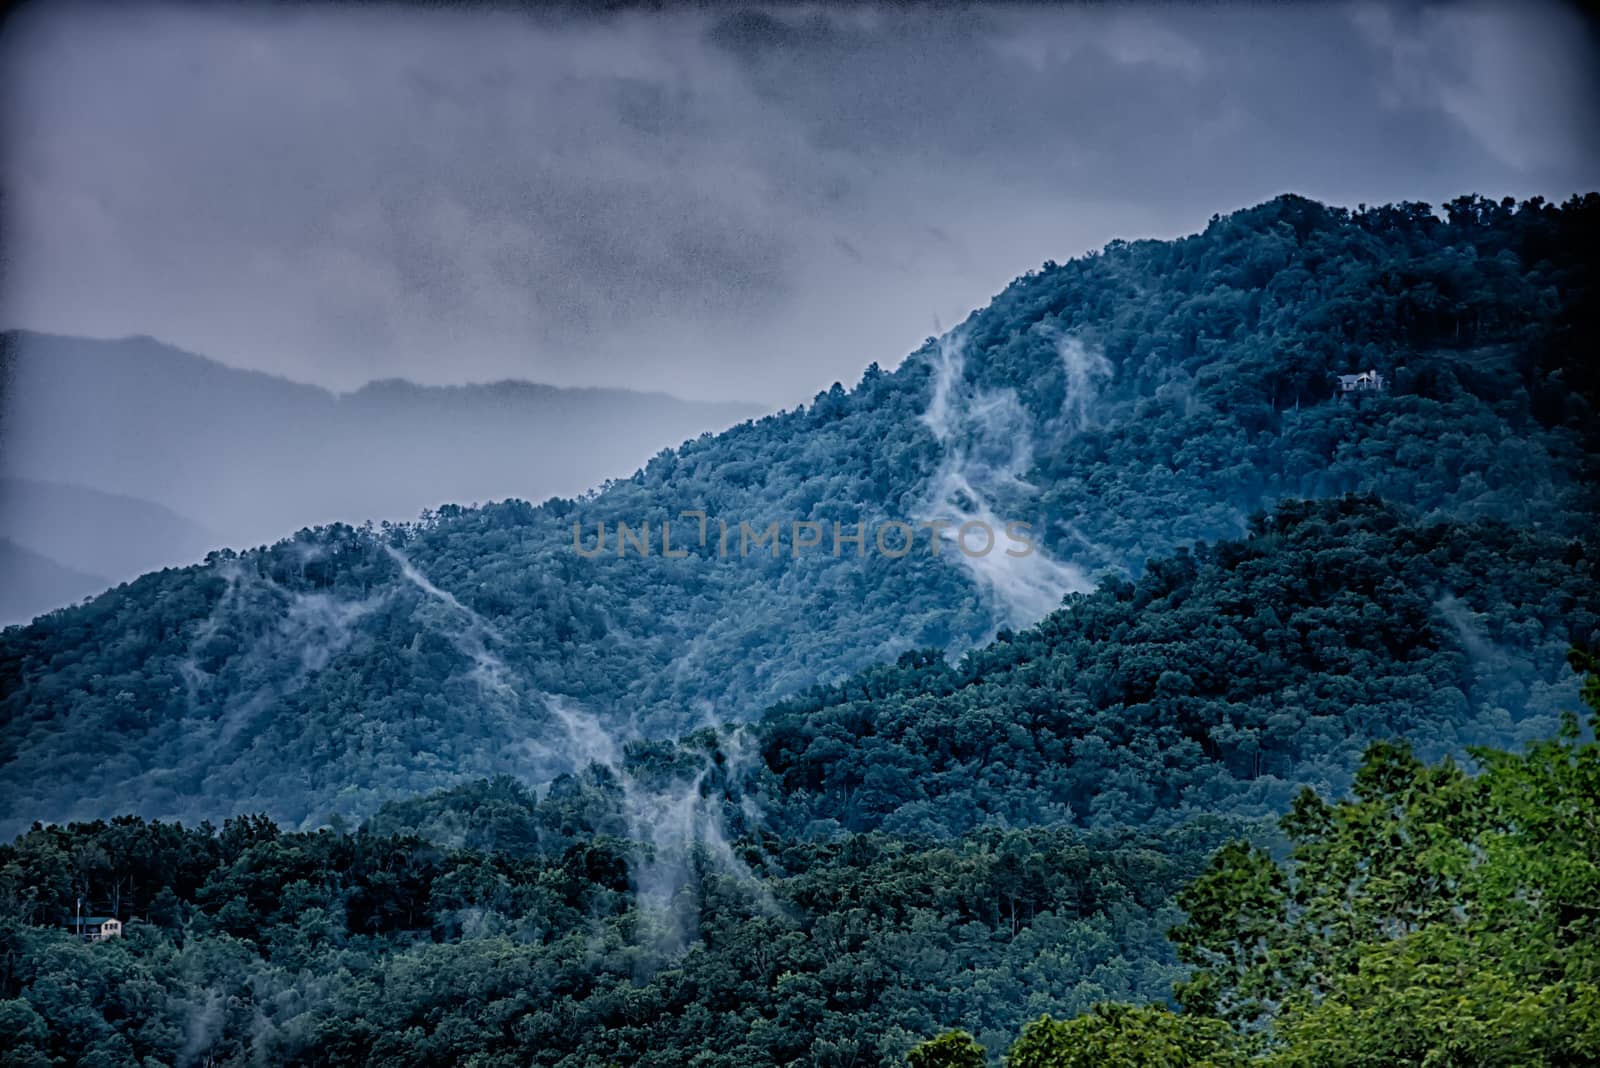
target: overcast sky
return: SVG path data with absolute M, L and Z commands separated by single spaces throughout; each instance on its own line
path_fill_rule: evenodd
M 530 15 L 456 9 L 45 6 L 14 13 L 0 37 L 0 155 L 6 259 L 0 285 L 0 324 L 102 337 L 146 333 L 226 362 L 345 390 L 382 376 L 438 383 L 507 378 L 659 389 L 693 397 L 793 404 L 876 360 L 887 366 L 1045 259 L 1068 259 L 1115 237 L 1170 236 L 1201 228 L 1210 216 L 1289 190 L 1340 203 L 1447 199 L 1461 192 L 1559 197 L 1600 187 L 1593 29 L 1562 8 L 1262 7 L 1040 9 L 699 8 L 657 13 Z

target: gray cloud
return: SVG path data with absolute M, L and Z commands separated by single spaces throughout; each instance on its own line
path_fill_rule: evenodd
M 6 268 L 0 303 L 3 324 L 105 336 L 144 332 L 230 362 L 344 389 L 384 375 L 439 382 L 518 377 L 792 403 L 876 360 L 888 364 L 1044 258 L 1064 259 L 1114 238 L 1184 233 L 1219 212 L 1290 190 L 1341 202 L 1447 198 L 1464 191 L 1558 197 L 1597 185 L 1595 43 L 1587 24 L 1558 7 L 854 8 L 703 9 L 535 17 L 503 11 L 37 6 L 12 17 L 0 42 Z

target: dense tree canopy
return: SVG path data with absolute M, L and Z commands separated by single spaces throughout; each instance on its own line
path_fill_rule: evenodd
M 1560 205 L 1462 200 L 1348 212 L 1285 196 L 1176 242 L 1137 242 L 1026 275 L 946 338 L 809 406 L 686 444 L 581 500 L 442 509 L 400 528 L 332 528 L 153 575 L 0 636 L 0 920 L 0 1062 L 19 1065 L 292 1064 L 752 1068 L 1169 1066 L 1578 1065 L 1600 1060 L 1600 758 L 1564 659 L 1600 643 L 1592 249 L 1600 196 Z M 1043 552 L 1009 573 L 960 555 L 778 552 L 721 560 L 679 510 L 756 523 L 929 517 L 941 509 L 1031 522 Z M 574 553 L 570 526 L 622 522 L 673 526 L 683 557 Z M 1334 398 L 1331 373 L 1373 367 L 1391 384 L 1354 401 Z M 127 920 L 123 936 L 87 943 L 67 929 L 81 910 Z
M 1351 212 L 1288 196 L 1220 219 L 1182 241 L 1125 243 L 1023 276 L 943 340 L 931 341 L 891 373 L 870 368 L 856 388 L 824 391 L 812 405 L 689 442 L 584 499 L 440 509 L 416 524 L 384 531 L 329 527 L 193 568 L 160 572 L 0 636 L 0 812 L 14 833 L 31 818 L 99 818 L 121 811 L 194 820 L 262 810 L 299 827 L 370 815 L 383 800 L 498 772 L 539 780 L 577 766 L 554 702 L 575 703 L 613 730 L 665 738 L 703 722 L 748 719 L 776 700 L 919 648 L 954 654 L 1042 616 L 1068 588 L 1091 589 L 1102 573 L 1131 578 L 1181 545 L 1247 534 L 1249 515 L 1281 498 L 1374 493 L 1425 518 L 1492 519 L 1554 537 L 1592 537 L 1596 442 L 1592 256 L 1600 195 L 1558 205 L 1459 199 L 1440 214 L 1413 203 Z M 991 514 L 1031 525 L 1041 552 L 1008 572 L 921 550 L 898 559 L 825 549 L 793 555 L 790 525 Z M 575 521 L 591 543 L 598 524 L 651 525 L 654 554 L 581 558 L 572 547 Z M 783 525 L 784 552 L 718 559 L 717 522 Z M 1333 373 L 1374 367 L 1391 387 L 1353 403 L 1333 399 Z M 662 523 L 688 558 L 661 557 Z M 687 509 L 706 512 L 710 537 L 700 541 Z
M 744 840 L 732 865 L 702 847 L 667 857 L 603 836 L 559 849 L 555 839 L 519 854 L 440 847 L 410 834 L 284 832 L 266 820 L 231 821 L 221 831 L 125 821 L 35 829 L 0 851 L 0 1012 L 26 1024 L 11 1032 L 44 1063 L 180 1062 L 350 1064 L 415 1063 L 717 1065 L 890 1063 L 942 1021 L 961 1021 L 998 1043 L 1045 1007 L 1068 1012 L 1103 1000 L 1162 998 L 1181 972 L 1162 932 L 1179 918 L 1170 900 L 1227 832 L 1223 826 L 1177 836 L 1081 835 L 1066 831 L 992 832 L 937 845 L 858 835 L 825 844 L 772 843 Z M 115 893 L 130 922 L 123 938 L 86 946 L 63 930 L 80 896 L 101 904 Z M 502 784 L 470 788 L 452 800 L 468 820 L 483 794 L 510 790 Z M 562 805 L 522 799 L 535 822 L 559 824 Z
M 720 853 L 706 836 L 676 854 L 603 832 L 618 822 L 619 785 L 597 770 L 538 797 L 504 779 L 394 806 L 359 832 L 286 832 L 262 817 L 191 829 L 133 819 L 34 829 L 0 850 L 0 1020 L 7 1026 L 9 1063 L 623 1064 L 656 1066 L 912 1064 L 913 1068 L 973 1068 L 1003 1048 L 1010 1068 L 1588 1064 L 1600 1054 L 1600 748 L 1569 714 L 1556 735 L 1517 752 L 1478 748 L 1473 772 L 1447 759 L 1429 766 L 1393 742 L 1372 746 L 1345 801 L 1302 793 L 1280 827 L 1292 851 L 1284 862 L 1247 840 L 1221 845 L 1245 826 L 1201 818 L 1165 834 L 985 830 L 941 843 L 858 833 L 810 843 L 751 829 Z M 61 929 L 83 898 L 131 917 L 125 937 L 87 945 Z M 407 828 L 454 829 L 463 842 L 443 845 Z M 1600 679 L 1590 674 L 1584 699 L 1600 714 Z M 1180 1014 L 1162 1005 L 1175 983 Z
M 1600 638 L 1600 561 L 1579 543 L 1493 522 L 1421 523 L 1373 499 L 1289 503 L 1255 521 L 1250 539 L 1199 547 L 1153 563 L 1134 581 L 1112 578 L 1027 631 L 1008 633 L 952 666 L 932 650 L 778 705 L 757 724 L 767 764 L 781 782 L 778 805 L 796 829 L 813 820 L 847 828 L 942 834 L 992 822 L 1114 824 L 1180 821 L 1203 811 L 1265 817 L 1285 810 L 1302 784 L 1339 794 L 1370 739 L 1401 734 L 1431 756 L 1550 734 L 1573 694 L 1562 658 L 1569 642 Z
M 1351 798 L 1332 804 L 1306 791 L 1282 822 L 1295 847 L 1287 870 L 1259 850 L 1241 844 L 1221 850 L 1207 873 L 1179 897 L 1190 918 L 1173 933 L 1183 958 L 1198 970 L 1179 987 L 1179 1000 L 1192 1012 L 1229 1019 L 1260 1035 L 1265 1057 L 1282 1066 L 1349 1066 L 1369 1064 L 1564 1065 L 1600 1061 L 1600 750 L 1570 715 L 1557 735 L 1518 753 L 1476 749 L 1477 775 L 1448 760 L 1426 766 L 1403 745 L 1374 745 L 1357 777 Z M 1585 697 L 1600 726 L 1600 680 L 1591 674 Z M 1578 652 L 1574 665 L 1593 671 L 1594 659 Z

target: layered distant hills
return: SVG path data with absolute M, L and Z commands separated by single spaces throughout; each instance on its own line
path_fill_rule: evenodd
M 1025 275 L 946 337 L 931 340 L 891 373 L 869 367 L 858 386 L 660 454 L 633 475 L 576 498 L 441 510 L 402 530 L 316 529 L 268 548 L 151 576 L 0 638 L 0 802 L 18 820 L 133 812 L 194 817 L 261 809 L 294 823 L 367 813 L 383 799 L 500 771 L 538 782 L 640 739 L 758 715 L 773 702 L 921 649 L 951 655 L 1039 620 L 1067 593 L 1112 590 L 1197 540 L 1256 538 L 1249 516 L 1286 498 L 1362 495 L 1417 529 L 1445 544 L 1503 527 L 1531 540 L 1516 551 L 1563 559 L 1561 604 L 1492 609 L 1480 559 L 1464 572 L 1419 559 L 1414 623 L 1464 656 L 1488 655 L 1478 635 L 1506 633 L 1516 698 L 1466 692 L 1456 720 L 1514 738 L 1520 717 L 1548 715 L 1569 627 L 1589 628 L 1596 446 L 1591 261 L 1600 196 L 1557 205 L 1460 199 L 1440 213 L 1414 203 L 1352 212 L 1289 196 L 1220 219 L 1181 241 L 1124 243 Z M 130 378 L 96 401 L 94 420 L 120 426 L 134 403 L 153 406 L 165 456 L 190 436 L 220 440 L 226 463 L 197 448 L 173 471 L 64 441 L 54 457 L 42 422 L 21 436 L 37 477 L 127 479 L 130 491 L 192 510 L 212 492 L 265 524 L 256 495 L 304 479 L 326 504 L 384 513 L 393 487 L 359 485 L 344 451 L 394 449 L 393 472 L 430 471 L 429 416 L 486 394 L 514 409 L 545 395 L 532 388 L 456 392 L 384 387 L 343 399 L 202 364 L 190 369 L 218 395 L 257 398 L 227 434 L 208 410 Z M 1028 522 L 1037 552 L 970 556 L 928 535 L 905 557 L 831 545 L 833 524 Z M 1147 682 L 1176 701 L 1226 664 L 1151 669 L 1120 699 L 1142 705 Z M 778 552 L 719 553 L 718 524 L 781 525 Z M 1372 704 L 1323 776 L 1347 770 L 1361 738 L 1401 726 L 1388 699 Z M 462 447 L 505 472 L 538 456 L 496 454 L 492 432 L 443 419 Z M 1289 699 L 1275 691 L 1216 714 L 1238 731 L 1298 731 L 1254 722 Z M 1232 774 L 1301 776 L 1299 758 L 1217 756 Z M 854 796 L 818 806 L 817 817 L 866 826 L 883 815 Z M 1355 400 L 1334 395 L 1337 374 L 1377 369 L 1387 386 Z M 1252 585 L 1267 634 L 1278 634 L 1292 595 Z M 616 555 L 617 523 L 652 526 L 654 553 Z M 1371 588 L 1356 618 L 1375 628 L 1397 602 L 1392 589 Z M 52 374 L 92 364 L 82 343 L 32 339 L 59 352 Z M 1336 551 L 1352 576 L 1374 540 L 1354 527 Z M 128 342 L 150 366 L 192 366 L 153 342 Z M 612 533 L 605 553 L 591 559 L 574 552 L 573 524 L 591 545 L 602 522 Z M 793 771 L 804 790 L 831 781 L 815 753 Z M 792 523 L 818 523 L 824 547 L 798 552 Z M 298 419 L 313 427 L 371 427 L 367 439 L 296 432 Z M 852 746 L 855 712 L 817 746 Z M 1294 642 L 1318 644 L 1315 604 L 1298 626 Z M 1129 633 L 1110 621 L 1084 641 L 1122 643 Z M 1446 747 L 1473 740 L 1474 731 L 1430 727 Z M 706 512 L 711 536 L 702 545 L 686 510 Z M 661 556 L 663 521 L 686 558 Z M 1379 654 L 1381 664 L 1413 655 L 1404 642 Z M 1432 667 L 1400 692 L 1446 677 Z M 931 796 L 933 820 L 961 823 Z M 1270 556 L 1286 583 L 1294 567 Z
M 0 479 L 0 533 L 14 548 L 14 555 L 0 558 L 0 623 L 25 621 L 38 614 L 105 590 L 108 586 L 159 568 L 196 562 L 224 543 L 220 535 L 167 508 L 142 499 L 88 489 L 82 486 L 7 477 Z
M 25 620 L 49 608 L 63 605 L 104 590 L 110 583 L 105 577 L 76 570 L 6 539 L 0 539 L 0 620 Z
M 0 536 L 83 577 L 49 577 L 36 568 L 0 576 L 0 622 L 15 622 L 160 567 L 198 562 L 209 549 L 267 544 L 304 527 L 337 521 L 410 520 L 440 504 L 571 494 L 631 471 L 658 450 L 760 413 L 753 405 L 702 403 L 620 390 L 563 389 L 517 381 L 462 387 L 429 387 L 383 380 L 346 395 L 229 367 L 146 338 L 100 341 L 16 331 L 0 335 L 0 382 L 4 383 L 0 446 Z

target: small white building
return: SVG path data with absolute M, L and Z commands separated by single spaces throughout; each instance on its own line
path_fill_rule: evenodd
M 114 917 L 92 916 L 76 918 L 72 924 L 72 931 L 89 943 L 122 936 L 122 922 Z
M 1337 375 L 1336 396 L 1342 396 L 1365 392 L 1377 392 L 1385 389 L 1385 377 L 1374 369 L 1358 373 Z

